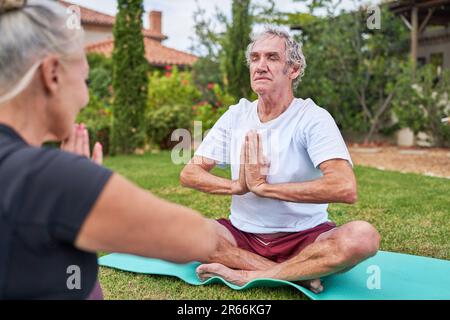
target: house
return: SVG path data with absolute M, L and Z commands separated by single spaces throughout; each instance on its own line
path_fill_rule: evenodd
M 187 68 L 193 65 L 198 59 L 195 55 L 171 48 L 162 44 L 168 37 L 162 33 L 162 12 L 156 11 L 151 11 L 148 16 L 151 28 L 142 30 L 144 38 L 145 54 L 150 66 L 159 68 L 171 65 L 177 66 L 181 69 Z M 75 5 L 79 10 L 82 25 L 85 31 L 85 49 L 87 53 L 96 53 L 104 55 L 108 57 L 112 56 L 114 47 L 113 28 L 115 21 L 115 17 L 87 8 L 77 5 Z M 66 7 L 75 6 L 74 4 L 64 1 L 58 1 Z
M 432 64 L 439 68 L 450 69 L 450 0 L 396 0 L 388 3 L 389 10 L 401 18 L 410 31 L 411 44 L 410 57 L 417 65 Z M 412 145 L 430 146 L 428 141 L 430 137 L 423 133 L 416 136 L 410 128 L 403 128 L 397 132 L 397 144 L 401 146 L 414 146 Z
M 430 63 L 442 68 L 450 69 L 450 0 L 398 0 L 393 1 L 388 4 L 390 11 L 399 16 L 407 26 L 411 32 L 411 58 L 419 64 Z

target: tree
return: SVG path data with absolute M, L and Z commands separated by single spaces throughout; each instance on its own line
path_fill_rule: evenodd
M 246 63 L 245 52 L 250 41 L 250 36 L 252 25 L 252 18 L 249 11 L 250 9 L 250 0 L 233 0 L 232 5 L 232 21 L 227 31 L 225 39 L 225 44 L 223 48 L 224 52 L 223 66 L 227 83 L 228 93 L 236 97 L 248 97 L 251 92 L 248 67 Z
M 118 0 L 118 7 L 119 11 L 116 17 L 116 21 L 113 31 L 115 42 L 113 56 L 113 86 L 115 97 L 113 108 L 113 130 L 112 141 L 114 153 L 131 153 L 144 145 L 145 140 L 144 115 L 146 107 L 148 82 L 148 64 L 145 58 L 145 52 L 142 33 L 142 22 L 141 18 L 144 12 L 143 7 L 142 0 Z
M 252 4 L 250 0 L 233 0 L 232 5 L 232 17 L 231 22 L 227 17 L 220 9 L 216 7 L 216 12 L 212 17 L 208 17 L 205 10 L 200 8 L 197 3 L 197 8 L 193 15 L 194 23 L 194 35 L 191 39 L 193 43 L 191 47 L 191 51 L 203 57 L 194 68 L 194 80 L 202 84 L 207 83 L 213 83 L 224 84 L 227 93 L 232 95 L 236 98 L 245 97 L 249 98 L 251 92 L 248 69 L 245 59 L 245 51 L 250 41 L 250 34 L 254 26 L 259 23 L 266 23 L 271 21 L 276 14 L 274 0 L 267 0 L 263 5 L 259 4 Z M 217 70 L 220 70 L 220 75 L 217 74 Z M 212 69 L 213 72 L 207 71 Z
M 100 54 L 95 53 L 91 53 L 86 55 L 87 57 L 90 68 L 89 73 L 89 88 L 105 105 L 110 106 L 112 99 L 112 59 Z
M 401 70 L 402 62 L 407 61 L 408 43 L 407 31 L 400 20 L 392 15 L 386 7 L 382 8 L 381 15 L 382 20 L 381 29 L 370 30 L 367 25 L 368 13 L 367 8 L 361 7 L 351 12 L 342 12 L 336 14 L 336 1 L 311 1 L 314 6 L 311 12 L 319 6 L 327 8 L 328 16 L 315 19 L 310 19 L 305 23 L 301 37 L 308 65 L 307 72 L 298 92 L 302 95 L 306 94 L 324 102 L 324 107 L 331 109 L 332 114 L 336 116 L 343 126 L 363 133 L 365 142 L 371 141 L 376 134 L 386 129 L 390 124 L 392 101 L 397 91 L 396 85 L 397 77 Z

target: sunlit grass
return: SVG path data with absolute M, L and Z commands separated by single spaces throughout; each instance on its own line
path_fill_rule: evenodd
M 383 171 L 364 167 L 355 167 L 359 189 L 359 201 L 354 205 L 331 204 L 329 211 L 331 219 L 339 225 L 354 220 L 364 220 L 373 224 L 379 231 L 382 236 L 381 250 L 385 250 L 432 257 L 450 260 L 450 180 L 417 175 Z M 100 268 L 100 280 L 107 299 L 305 299 L 304 295 L 292 288 L 287 287 L 273 288 L 259 288 L 243 291 L 234 291 L 223 285 L 192 286 L 172 277 L 141 275 L 104 268 Z M 210 218 L 227 217 L 230 200 L 228 196 L 213 196 L 181 187 L 178 178 L 181 167 L 172 164 L 169 153 L 164 152 L 157 154 L 148 154 L 141 156 L 122 156 L 107 159 L 105 165 L 130 179 L 140 186 L 163 198 L 195 209 Z M 215 169 L 216 174 L 227 176 L 227 171 Z

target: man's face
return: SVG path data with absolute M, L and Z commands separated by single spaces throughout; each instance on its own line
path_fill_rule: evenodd
M 250 68 L 251 87 L 258 95 L 265 94 L 276 91 L 291 90 L 292 82 L 292 67 L 289 67 L 286 62 L 285 43 L 283 39 L 275 36 L 270 36 L 257 41 L 254 45 L 250 53 Z

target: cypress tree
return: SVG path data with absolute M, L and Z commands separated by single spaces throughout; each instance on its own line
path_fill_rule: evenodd
M 113 153 L 123 153 L 127 154 L 132 153 L 138 148 L 143 147 L 145 140 L 144 116 L 147 99 L 148 77 L 147 73 L 149 68 L 148 63 L 145 58 L 145 51 L 142 32 L 142 16 L 144 11 L 142 0 L 118 0 L 118 12 L 113 30 L 115 42 L 113 56 L 113 87 L 115 95 L 113 107 L 113 114 L 114 118 L 112 139 Z
M 232 5 L 232 21 L 228 28 L 224 49 L 224 66 L 227 83 L 228 93 L 237 98 L 244 97 L 249 97 L 251 90 L 248 67 L 246 66 L 245 53 L 247 47 L 250 42 L 250 36 L 252 24 L 252 18 L 250 12 L 250 0 L 233 0 Z

